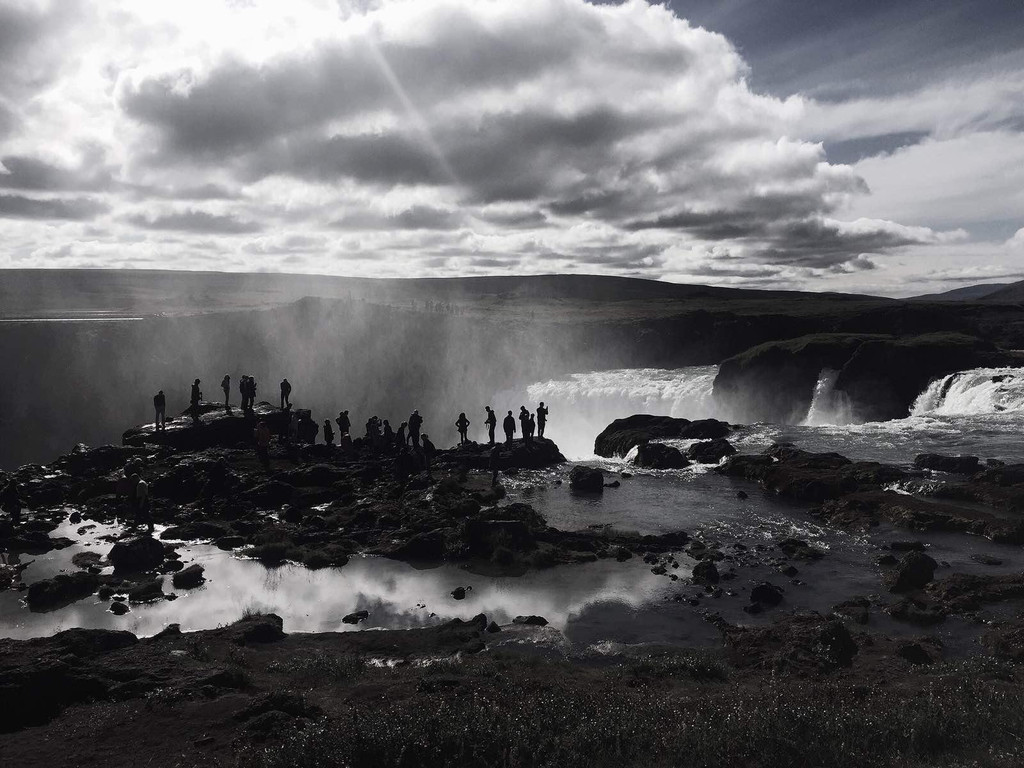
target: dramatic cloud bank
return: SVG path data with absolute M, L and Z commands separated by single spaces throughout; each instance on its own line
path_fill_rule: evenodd
M 639 275 L 683 281 L 783 286 L 874 284 L 861 278 L 901 254 L 962 246 L 969 239 L 960 199 L 971 196 L 971 179 L 956 177 L 959 193 L 938 193 L 937 145 L 970 140 L 981 130 L 1010 137 L 1006 152 L 1024 149 L 1007 122 L 1016 112 L 1004 100 L 1020 94 L 1020 83 L 1007 83 L 1000 95 L 979 87 L 957 122 L 944 118 L 947 92 L 930 89 L 908 106 L 892 100 L 820 104 L 798 95 L 781 98 L 751 90 L 748 66 L 729 40 L 642 0 L 602 6 L 578 0 L 383 0 L 379 2 L 190 0 L 166 3 L 0 2 L 0 218 L 5 234 L 0 266 L 117 266 L 299 271 L 362 275 L 433 275 L 569 271 Z M 828 162 L 827 143 L 895 133 L 930 137 L 939 125 L 941 136 L 849 165 Z M 908 196 L 923 206 L 950 205 L 946 215 L 919 217 Z M 1006 207 L 1020 211 L 1019 170 Z M 911 187 L 922 175 L 929 178 L 923 197 Z

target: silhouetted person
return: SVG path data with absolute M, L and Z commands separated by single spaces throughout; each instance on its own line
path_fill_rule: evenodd
M 269 470 L 269 449 L 272 435 L 270 429 L 265 420 L 261 420 L 254 431 L 257 457 L 265 470 Z
M 468 429 L 471 423 L 464 412 L 461 412 L 458 419 L 455 423 L 460 436 L 460 445 L 463 445 L 469 442 L 467 435 Z
M 503 429 L 506 436 L 506 443 L 511 444 L 513 441 L 516 430 L 516 422 L 511 410 L 509 410 L 503 421 Z
M 17 484 L 14 479 L 10 479 L 0 493 L 0 506 L 9 516 L 13 524 L 20 524 L 21 518 L 22 502 Z
M 133 472 L 129 480 L 132 488 L 130 496 L 130 500 L 133 516 L 133 526 L 145 522 L 150 533 L 154 531 L 154 525 L 149 512 L 148 485 L 137 472 Z
M 429 475 L 431 468 L 431 462 L 436 450 L 435 446 L 429 439 L 428 435 L 425 432 L 422 436 L 422 450 L 424 461 L 425 469 Z
M 254 408 L 257 390 L 257 384 L 255 378 L 251 374 L 248 378 L 249 410 L 252 411 Z
M 193 421 L 198 421 L 199 415 L 199 406 L 202 399 L 202 393 L 200 389 L 200 379 L 197 378 L 192 385 L 190 396 L 190 405 Z
M 488 433 L 489 445 L 494 446 L 495 444 L 495 430 L 497 423 L 496 415 L 490 406 L 486 406 L 485 410 L 487 414 L 485 421 L 485 424 L 488 429 Z
M 299 441 L 304 444 L 314 445 L 319 431 L 319 425 L 304 411 L 303 417 L 299 418 L 297 427 Z
M 248 411 L 248 382 L 249 378 L 248 375 L 243 375 L 239 381 L 239 388 L 242 411 Z
M 348 435 L 351 429 L 351 424 L 348 409 L 340 412 L 338 417 L 335 421 L 338 426 L 339 434 L 339 442 L 341 436 Z
M 490 453 L 489 465 L 492 475 L 491 483 L 492 487 L 498 486 L 498 479 L 500 468 L 500 459 L 501 447 L 495 444 Z
M 419 414 L 418 410 L 414 410 L 408 421 L 409 439 L 414 447 L 419 447 L 420 430 L 423 422 L 422 418 Z
M 333 428 L 329 419 L 325 419 L 323 427 L 324 439 L 326 445 L 333 446 L 334 438 L 334 433 Z
M 395 433 L 388 420 L 384 419 L 382 425 L 382 437 L 385 445 L 389 447 L 393 445 L 395 441 Z
M 406 431 L 408 426 L 408 422 L 402 422 L 395 437 L 395 444 L 400 448 L 404 448 L 407 443 Z
M 280 387 L 280 393 L 281 409 L 283 410 L 291 407 L 290 398 L 292 387 L 286 378 L 282 380 Z
M 521 408 L 519 415 L 520 427 L 523 441 L 527 448 L 529 445 L 529 413 L 523 405 Z
M 230 408 L 229 404 L 231 384 L 230 375 L 225 374 L 221 383 L 221 387 L 224 393 L 224 404 L 226 409 Z
M 544 438 L 545 428 L 549 410 L 542 401 L 536 411 L 537 433 L 540 438 Z
M 528 434 L 531 444 L 536 431 L 537 426 L 534 415 L 529 413 L 528 430 Z
M 154 396 L 153 401 L 155 412 L 155 429 L 161 430 L 165 430 L 165 421 L 166 399 L 164 392 L 161 390 Z

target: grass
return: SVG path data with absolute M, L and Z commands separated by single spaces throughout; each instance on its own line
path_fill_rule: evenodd
M 470 668 L 449 687 L 429 689 L 417 696 L 380 696 L 369 706 L 348 704 L 328 720 L 314 721 L 279 744 L 243 752 L 240 762 L 252 768 L 325 768 L 329 766 L 507 766 L 511 768 L 595 768 L 632 765 L 765 768 L 778 766 L 848 768 L 1020 764 L 1024 756 L 1024 703 L 1019 689 L 1000 683 L 957 676 L 925 679 L 910 688 L 898 685 L 872 686 L 822 681 L 774 681 L 757 686 L 719 685 L 692 687 L 684 693 L 621 684 L 624 675 L 655 675 L 657 668 L 630 669 L 628 665 L 609 679 L 548 682 L 542 674 L 528 681 L 499 674 L 486 681 Z M 665 661 L 671 674 L 691 674 L 705 665 Z

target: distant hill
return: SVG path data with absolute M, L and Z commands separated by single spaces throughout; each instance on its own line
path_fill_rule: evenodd
M 543 303 L 631 303 L 650 311 L 650 304 L 705 303 L 711 305 L 772 302 L 890 303 L 889 299 L 834 293 L 762 290 L 681 284 L 637 278 L 587 275 L 555 275 L 388 279 L 374 279 L 316 275 L 127 270 L 0 270 L 0 319 L 39 318 L 96 319 L 104 317 L 172 316 L 281 306 L 305 297 L 359 300 L 407 306 L 423 302 L 471 304 L 481 308 L 534 308 Z
M 982 299 L 986 303 L 1004 303 L 1017 304 L 1024 303 L 1024 281 L 1020 281 L 1001 287 L 996 291 L 987 295 Z
M 988 300 L 993 294 L 1007 288 L 1022 285 L 1021 283 L 992 283 L 988 284 L 971 285 L 939 293 L 929 294 L 911 297 L 909 301 L 971 301 Z

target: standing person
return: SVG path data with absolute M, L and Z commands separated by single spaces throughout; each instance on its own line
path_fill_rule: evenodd
M 333 446 L 334 439 L 334 435 L 333 428 L 331 424 L 330 419 L 325 419 L 324 424 L 324 436 L 325 444 L 329 446 Z
M 196 378 L 192 384 L 190 396 L 191 409 L 193 421 L 198 421 L 199 415 L 199 406 L 202 400 L 202 393 L 200 389 L 200 379 Z
M 495 444 L 495 430 L 497 423 L 496 415 L 489 405 L 484 407 L 487 414 L 485 420 L 485 424 L 488 429 L 488 435 L 489 445 L 494 446 Z
M 490 453 L 489 466 L 492 474 L 491 483 L 492 488 L 498 486 L 498 479 L 500 468 L 500 459 L 501 447 L 495 444 Z
M 420 430 L 423 422 L 422 418 L 419 414 L 418 410 L 414 410 L 408 421 L 409 439 L 414 447 L 415 448 L 419 447 Z
M 290 397 L 292 386 L 285 377 L 280 384 L 280 392 L 281 410 L 285 410 L 287 408 L 291 409 Z
M 395 443 L 395 433 L 388 420 L 384 418 L 382 425 L 382 436 L 385 446 L 389 448 Z
M 133 526 L 145 522 L 151 534 L 154 530 L 154 525 L 149 512 L 148 485 L 137 472 L 133 472 L 130 478 L 130 483 L 132 488 L 130 497 L 133 515 Z
M 240 404 L 243 411 L 247 411 L 247 405 L 248 401 L 247 397 L 248 387 L 248 375 L 242 375 L 239 380 Z
M 160 430 L 165 430 L 165 421 L 166 399 L 164 392 L 161 390 L 154 396 L 153 401 L 155 412 L 155 429 Z
M 408 422 L 402 422 L 395 436 L 395 444 L 401 449 L 405 449 L 407 442 L 406 431 L 408 426 Z
M 230 375 L 225 374 L 221 383 L 221 387 L 224 393 L 224 404 L 226 409 L 230 409 L 229 401 L 231 384 Z
M 520 428 L 524 444 L 528 447 L 529 445 L 529 413 L 525 407 L 526 406 L 522 406 L 519 414 Z
M 528 424 L 529 428 L 529 437 L 532 445 L 534 435 L 535 435 L 537 427 L 535 419 L 534 414 L 530 413 L 529 416 L 529 420 Z
M 503 427 L 506 437 L 506 443 L 510 445 L 512 444 L 516 430 L 515 419 L 510 409 L 503 421 Z
M 536 412 L 536 417 L 538 432 L 538 436 L 543 439 L 544 437 L 546 423 L 549 410 L 544 404 L 543 402 L 540 402 Z
M 257 384 L 255 378 L 250 374 L 248 383 L 249 399 L 249 409 L 251 412 L 254 408 L 257 391 Z
M 425 469 L 428 475 L 430 475 L 431 467 L 431 461 L 436 451 L 434 444 L 429 439 L 428 435 L 425 432 L 422 436 L 422 451 L 424 459 Z
M 338 424 L 339 438 L 339 443 L 343 436 L 350 434 L 351 424 L 348 410 L 344 410 L 339 413 L 338 418 L 334 421 Z
M 16 525 L 20 523 L 21 519 L 22 502 L 17 484 L 13 478 L 7 482 L 0 494 L 0 506 L 9 516 L 12 523 Z
M 266 471 L 270 470 L 269 455 L 269 450 L 271 439 L 271 432 L 265 420 L 261 419 L 254 431 L 254 435 L 256 444 L 256 451 L 258 459 Z
M 466 416 L 465 412 L 461 412 L 458 419 L 455 423 L 460 436 L 460 445 L 464 445 L 469 442 L 467 435 L 468 429 L 471 423 Z

